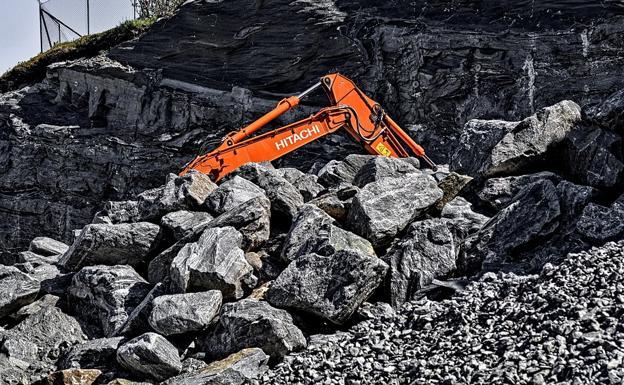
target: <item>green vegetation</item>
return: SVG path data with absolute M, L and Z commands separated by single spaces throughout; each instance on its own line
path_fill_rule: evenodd
M 13 68 L 0 76 L 0 92 L 5 92 L 23 87 L 43 80 L 46 73 L 46 67 L 52 63 L 97 55 L 100 51 L 109 49 L 114 46 L 138 36 L 148 29 L 154 22 L 155 18 L 127 21 L 114 28 L 97 34 L 87 35 L 73 41 L 55 45 L 50 49 L 24 62 L 19 63 Z

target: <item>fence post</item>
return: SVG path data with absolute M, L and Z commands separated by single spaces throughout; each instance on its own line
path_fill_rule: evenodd
M 86 0 L 87 14 L 87 35 L 91 34 L 90 33 L 90 0 Z
M 42 22 L 43 24 L 42 15 L 41 2 L 42 1 L 38 0 L 39 10 L 39 25 L 40 47 L 40 51 L 42 54 L 43 50 L 43 31 Z

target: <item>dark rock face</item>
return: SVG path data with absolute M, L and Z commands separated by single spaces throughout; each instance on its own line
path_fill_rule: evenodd
M 157 248 L 160 237 L 160 227 L 149 222 L 140 222 L 129 224 L 92 224 L 85 227 L 68 251 L 64 254 L 59 263 L 69 270 L 77 270 L 84 266 L 103 264 L 116 265 L 126 264 L 135 266 L 144 261 L 149 254 Z
M 407 227 L 409 223 L 421 216 L 443 196 L 443 192 L 438 187 L 433 177 L 422 173 L 409 174 L 402 178 L 397 178 L 388 177 L 369 184 L 359 191 L 355 196 L 348 216 L 348 220 L 354 231 L 370 241 L 374 247 L 390 243 L 395 235 Z
M 259 347 L 267 354 L 274 358 L 279 358 L 291 352 L 299 350 L 306 347 L 306 341 L 301 331 L 293 324 L 291 315 L 284 310 L 274 308 L 266 302 L 249 299 L 244 299 L 237 302 L 225 304 L 217 325 L 203 342 L 203 348 L 208 355 L 218 358 L 226 356 L 247 347 Z
M 397 158 L 381 157 L 373 157 L 366 162 L 358 171 L 354 177 L 353 184 L 359 187 L 363 187 L 369 183 L 376 181 L 384 177 L 398 177 L 412 173 L 418 172 L 419 162 L 417 158 L 405 158 L 401 159 Z
M 235 208 L 251 199 L 265 195 L 264 191 L 256 185 L 249 181 L 237 175 L 232 178 L 220 184 L 217 189 L 208 196 L 205 202 L 205 205 L 208 210 L 216 215 L 220 215 Z
M 177 349 L 163 337 L 155 333 L 146 333 L 129 341 L 120 346 L 117 351 L 117 360 L 123 367 L 140 376 L 146 376 L 161 381 L 178 374 L 182 369 L 182 364 Z
M 149 317 L 149 322 L 152 328 L 157 332 L 165 336 L 185 333 L 203 330 L 211 324 L 214 318 L 218 315 L 221 308 L 222 296 L 221 292 L 217 290 L 212 290 L 206 292 L 169 295 L 160 296 L 154 299 L 151 313 Z
M 204 212 L 192 212 L 184 210 L 177 211 L 167 214 L 161 219 L 161 225 L 167 234 L 168 233 L 174 240 L 178 241 L 191 234 L 194 228 L 203 223 L 207 223 L 214 218 L 209 214 Z
M 40 289 L 40 282 L 32 278 L 15 267 L 9 266 L 4 266 L 0 265 L 0 291 L 2 295 L 0 298 L 0 318 L 8 315 L 22 307 L 31 303 L 36 299 Z
M 373 158 L 373 156 L 352 154 L 345 157 L 345 159 L 341 161 L 335 160 L 330 161 L 318 171 L 318 181 L 325 186 L 337 186 L 342 183 L 353 184 L 356 175 L 366 162 Z
M 133 309 L 139 305 L 150 289 L 150 285 L 129 266 L 106 266 L 101 265 L 85 267 L 73 276 L 71 285 L 68 290 L 69 303 L 75 315 L 93 327 L 93 334 L 103 336 L 111 336 L 124 325 Z
M 37 237 L 30 242 L 29 251 L 36 253 L 43 256 L 55 256 L 64 254 L 68 249 L 70 247 L 63 243 L 47 237 Z
M 381 259 L 352 250 L 341 250 L 330 256 L 321 256 L 317 254 L 309 254 L 301 256 L 291 263 L 287 267 L 272 284 L 267 294 L 268 302 L 277 307 L 294 309 L 314 314 L 322 318 L 337 324 L 342 324 L 347 321 L 359 306 L 367 299 L 383 280 L 388 267 Z
M 610 206 L 612 207 L 607 207 L 591 203 L 585 207 L 577 224 L 577 230 L 583 237 L 596 244 L 601 244 L 608 241 L 621 239 L 624 235 L 624 194 Z
M 114 369 L 117 364 L 116 359 L 116 352 L 119 346 L 123 341 L 124 337 L 115 337 L 113 338 L 105 338 L 90 340 L 74 345 L 59 361 L 58 367 L 62 369 L 77 368 L 91 368 L 106 371 Z
M 433 279 L 449 274 L 455 270 L 455 263 L 458 252 L 455 238 L 447 220 L 441 219 L 432 219 L 423 221 L 415 222 L 409 226 L 403 238 L 396 240 L 382 259 L 389 265 L 388 283 L 391 303 L 395 308 L 412 299 L 414 294 L 425 286 L 431 283 Z

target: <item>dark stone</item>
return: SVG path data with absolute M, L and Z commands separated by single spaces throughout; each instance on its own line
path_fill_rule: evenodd
M 3 293 L 0 297 L 0 318 L 4 317 L 19 309 L 23 306 L 27 305 L 35 301 L 40 289 L 40 284 L 38 280 L 32 278 L 15 267 L 9 266 L 4 266 L 0 265 L 0 293 Z
M 29 247 L 29 251 L 44 256 L 51 256 L 62 255 L 68 250 L 69 246 L 62 242 L 46 237 L 35 237 L 30 243 Z
M 124 339 L 123 337 L 115 337 L 113 338 L 103 338 L 86 341 L 75 345 L 64 355 L 60 359 L 58 365 L 59 369 L 84 368 L 99 369 L 103 371 L 109 371 L 117 369 L 116 354 L 117 349 Z
M 374 182 L 384 177 L 400 177 L 408 174 L 417 173 L 420 166 L 418 159 L 414 158 L 393 158 L 381 156 L 376 156 L 367 160 L 361 168 L 357 172 L 352 181 L 355 186 L 363 187 L 369 183 Z
M 276 170 L 288 181 L 300 191 L 305 203 L 315 198 L 324 188 L 318 181 L 318 177 L 315 175 L 304 173 L 294 168 L 281 168 Z
M 200 331 L 211 325 L 220 312 L 222 300 L 222 295 L 220 291 L 215 290 L 205 292 L 178 294 L 160 296 L 154 299 L 151 313 L 149 317 L 149 322 L 152 328 L 157 332 L 165 336 Z
M 235 209 L 244 203 L 256 197 L 265 196 L 264 190 L 248 180 L 236 175 L 220 184 L 217 189 L 210 194 L 205 201 L 205 207 L 212 213 L 216 215 L 220 215 L 227 211 Z
M 563 179 L 560 176 L 551 172 L 539 172 L 539 173 L 505 177 L 493 178 L 488 179 L 481 190 L 476 195 L 490 208 L 496 211 L 499 211 L 507 206 L 518 192 L 527 185 L 543 180 L 549 180 L 556 185 Z
M 146 333 L 125 343 L 118 348 L 116 357 L 120 365 L 135 374 L 142 377 L 145 376 L 161 381 L 173 376 L 179 374 L 182 369 L 182 364 L 176 347 L 163 337 L 155 333 Z
M 341 161 L 333 160 L 329 162 L 322 168 L 318 172 L 318 181 L 323 185 L 328 187 L 340 185 L 342 183 L 353 184 L 357 173 L 370 159 L 374 159 L 372 155 L 364 155 L 352 154 L 347 156 Z
M 185 237 L 191 233 L 195 227 L 203 223 L 208 222 L 214 218 L 210 214 L 203 212 L 193 212 L 183 210 L 169 213 L 162 217 L 161 221 L 161 225 L 167 234 L 177 241 Z
M 588 204 L 584 209 L 577 223 L 577 230 L 582 237 L 595 244 L 601 245 L 608 241 L 619 240 L 624 237 L 624 194 L 609 207 L 602 206 L 594 203 Z

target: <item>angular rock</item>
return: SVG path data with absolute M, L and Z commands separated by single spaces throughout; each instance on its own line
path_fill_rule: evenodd
M 150 291 L 151 287 L 132 267 L 123 265 L 113 266 L 93 266 L 85 267 L 73 276 L 71 285 L 68 290 L 68 299 L 69 305 L 74 314 L 92 327 L 92 334 L 99 336 L 110 336 L 123 326 L 134 309 Z
M 27 368 L 32 371 L 48 372 L 56 370 L 56 358 L 66 352 L 72 345 L 82 342 L 86 339 L 79 324 L 76 320 L 55 307 L 44 307 L 39 311 L 29 316 L 9 331 L 3 333 L 3 338 L 0 349 L 7 356 L 10 363 L 16 367 Z
M 331 216 L 331 217 L 340 222 L 344 222 L 346 219 L 351 206 L 353 197 L 360 190 L 356 187 L 348 184 L 342 184 L 310 201 L 308 203 L 316 206 Z
M 222 298 L 221 292 L 217 290 L 213 290 L 205 292 L 165 295 L 155 298 L 153 302 L 153 307 L 149 319 L 149 323 L 155 331 L 165 336 L 200 331 L 208 327 L 218 315 L 221 308 Z
M 303 198 L 297 189 L 274 169 L 270 169 L 256 163 L 249 163 L 237 169 L 236 174 L 250 181 L 263 189 L 271 203 L 271 209 L 272 217 L 280 224 L 282 220 L 289 225 L 299 208 L 304 203 Z
M 555 185 L 550 180 L 540 180 L 523 188 L 513 199 L 510 204 L 493 217 L 481 230 L 467 238 L 462 248 L 458 261 L 458 268 L 463 272 L 475 272 L 481 268 L 489 270 L 500 270 L 509 265 L 514 266 L 522 263 L 522 261 L 515 261 L 514 256 L 518 251 L 540 239 L 553 233 L 559 225 L 558 221 L 561 214 L 559 199 Z
M 220 184 L 217 189 L 210 194 L 205 201 L 204 206 L 212 213 L 218 216 L 226 212 L 237 208 L 244 203 L 254 198 L 266 196 L 264 190 L 253 183 L 237 175 Z
M 304 204 L 301 208 L 294 220 L 290 230 L 285 240 L 281 255 L 282 260 L 287 263 L 297 259 L 301 256 L 312 253 L 328 256 L 333 254 L 339 250 L 356 250 L 368 255 L 376 256 L 375 252 L 370 242 L 357 235 L 333 225 L 333 219 L 323 211 L 315 206 L 308 204 Z
M 292 317 L 285 310 L 277 309 L 271 306 L 267 302 L 250 299 L 244 299 L 237 302 L 225 304 L 216 328 L 212 330 L 202 343 L 202 348 L 210 357 L 222 358 L 246 348 L 253 347 L 259 348 L 274 359 L 280 358 L 288 354 L 305 348 L 306 341 L 301 331 L 293 324 Z
M 273 257 L 266 251 L 261 251 L 257 252 L 249 252 L 244 254 L 247 261 L 254 269 L 254 273 L 258 278 L 259 282 L 273 281 L 283 270 L 282 262 L 278 259 Z
M 0 265 L 0 294 L 0 318 L 4 317 L 19 309 L 23 306 L 27 305 L 35 301 L 40 289 L 40 284 L 38 280 L 32 278 L 15 267 L 11 266 L 6 266 Z
M 256 279 L 253 275 L 253 269 L 246 260 L 243 251 L 240 247 L 242 242 L 242 235 L 232 227 L 217 227 L 206 229 L 197 242 L 186 244 L 173 260 L 170 271 L 171 287 L 174 292 L 182 293 L 211 290 L 221 290 L 224 299 L 238 299 L 242 297 L 245 289 L 255 287 Z
M 158 245 L 160 238 L 160 227 L 149 222 L 141 222 L 128 224 L 92 224 L 85 227 L 69 249 L 63 256 L 59 263 L 68 270 L 77 270 L 84 266 L 96 265 L 100 264 L 117 265 L 129 264 L 134 266 L 145 261 Z
M 100 370 L 91 368 L 87 369 L 69 369 L 50 373 L 47 378 L 47 385 L 90 385 L 96 382 L 102 373 Z
M 407 227 L 409 223 L 417 219 L 439 200 L 443 195 L 434 178 L 428 175 L 417 173 L 398 178 L 383 178 L 367 185 L 355 195 L 347 220 L 351 228 L 358 234 L 369 240 L 375 247 L 389 244 L 398 233 Z
M 577 223 L 577 231 L 582 237 L 595 244 L 600 245 L 609 241 L 622 239 L 624 236 L 624 194 L 609 207 L 602 206 L 594 203 L 588 204 L 584 209 Z
M 322 185 L 318 183 L 318 177 L 315 175 L 304 173 L 294 168 L 281 168 L 276 170 L 290 183 L 300 191 L 305 203 L 316 197 L 319 193 L 325 189 Z
M 417 173 L 420 165 L 418 159 L 414 158 L 393 158 L 382 156 L 376 156 L 367 160 L 361 168 L 357 172 L 354 177 L 353 182 L 354 186 L 363 187 L 369 183 L 374 182 L 385 177 L 401 177 L 408 174 Z
M 31 242 L 29 246 L 29 251 L 44 256 L 49 256 L 62 255 L 68 250 L 69 246 L 62 242 L 46 237 L 35 237 Z
M 161 381 L 178 374 L 182 369 L 182 364 L 176 347 L 163 337 L 155 333 L 146 333 L 129 341 L 120 346 L 117 351 L 117 361 L 126 369 L 139 376 L 146 376 Z
M 499 211 L 508 205 L 517 193 L 526 186 L 538 181 L 545 180 L 551 180 L 556 186 L 562 179 L 560 176 L 551 172 L 539 172 L 539 173 L 496 178 L 491 178 L 486 181 L 483 187 L 476 195 L 491 208 L 496 211 Z
M 479 176 L 493 176 L 520 172 L 529 165 L 543 159 L 549 148 L 562 142 L 581 120 L 581 109 L 576 103 L 569 101 L 562 101 L 552 106 L 541 109 L 535 114 L 519 122 L 487 121 L 471 121 L 466 124 L 458 146 L 451 158 L 450 170 L 464 173 L 474 177 Z
M 336 186 L 342 183 L 353 184 L 356 175 L 361 168 L 371 159 L 373 159 L 373 155 L 366 155 L 352 154 L 345 157 L 346 158 L 342 161 L 333 160 L 329 162 L 322 168 L 318 172 L 318 182 L 327 187 Z
M 310 313 L 337 324 L 342 324 L 347 321 L 362 303 L 367 299 L 384 279 L 388 266 L 381 259 L 352 250 L 341 250 L 330 256 L 322 256 L 315 254 L 310 254 L 301 256 L 291 263 L 272 284 L 267 293 L 267 301 L 276 307 L 294 309 Z
M 99 369 L 103 371 L 111 371 L 117 369 L 116 355 L 117 349 L 124 339 L 123 337 L 116 337 L 112 338 L 103 338 L 86 341 L 72 346 L 60 359 L 57 366 L 61 369 L 82 368 Z
M 38 299 L 34 302 L 21 308 L 16 312 L 10 315 L 10 318 L 15 321 L 19 322 L 28 317 L 38 312 L 47 307 L 55 307 L 61 298 L 48 294 L 47 294 L 42 297 Z
M 98 223 L 113 224 L 122 223 L 139 222 L 141 218 L 139 211 L 139 205 L 138 201 L 130 200 L 125 201 L 109 201 L 104 205 L 104 209 L 96 214 L 92 223 L 96 224 Z
M 64 296 L 72 278 L 72 273 L 63 273 L 57 266 L 46 263 L 36 262 L 28 262 L 14 265 L 15 267 L 40 283 L 40 294 L 50 294 L 60 296 Z
M 269 369 L 267 365 L 269 357 L 261 349 L 255 348 L 246 348 L 221 360 L 213 362 L 200 370 L 177 376 L 166 381 L 161 385 L 240 385 L 250 380 L 256 379 Z
M 115 336 L 122 335 L 131 337 L 141 334 L 145 331 L 150 329 L 148 319 L 153 307 L 153 303 L 154 299 L 167 293 L 167 287 L 165 283 L 159 282 L 148 292 L 138 305 L 134 307 L 127 317 L 124 323 L 122 324 L 113 332 L 108 336 Z
M 452 172 L 447 174 L 438 182 L 438 186 L 443 192 L 443 197 L 439 200 L 435 206 L 436 210 L 442 210 L 446 204 L 455 198 L 462 190 L 473 179 L 470 177 Z M 434 178 L 437 176 L 433 174 Z
M 586 112 L 587 117 L 593 122 L 603 127 L 620 133 L 624 132 L 624 88 L 612 94 L 602 102 L 588 109 Z
M 201 173 L 193 170 L 184 176 L 180 177 L 174 174 L 169 174 L 166 181 L 165 185 L 141 193 L 138 197 L 138 211 L 140 220 L 157 221 L 167 213 L 182 210 L 188 210 L 193 211 L 199 208 L 205 201 L 209 194 L 213 192 L 217 187 L 210 179 L 207 175 Z
M 62 255 L 56 254 L 58 255 L 45 256 L 35 253 L 31 251 L 24 251 L 17 254 L 17 258 L 15 259 L 14 264 L 23 263 L 30 263 L 34 265 L 49 264 L 54 264 L 58 263 Z
M 448 219 L 447 223 L 452 230 L 457 241 L 458 240 L 463 240 L 469 235 L 481 229 L 490 218 L 472 210 L 472 204 L 465 199 L 459 196 L 458 196 L 446 204 L 442 210 L 441 215 L 442 218 Z
M 169 213 L 163 216 L 160 223 L 166 234 L 168 234 L 177 241 L 185 237 L 191 233 L 196 226 L 208 222 L 214 218 L 211 215 L 205 212 L 193 212 L 183 210 Z
M 456 249 L 456 240 L 451 230 L 447 220 L 435 218 L 412 223 L 408 228 L 405 235 L 400 239 L 395 240 L 383 258 L 390 268 L 387 276 L 391 303 L 394 308 L 398 308 L 404 303 L 413 299 L 416 292 L 432 282 L 434 278 L 445 276 L 455 270 L 456 266 L 455 262 L 458 251 Z

